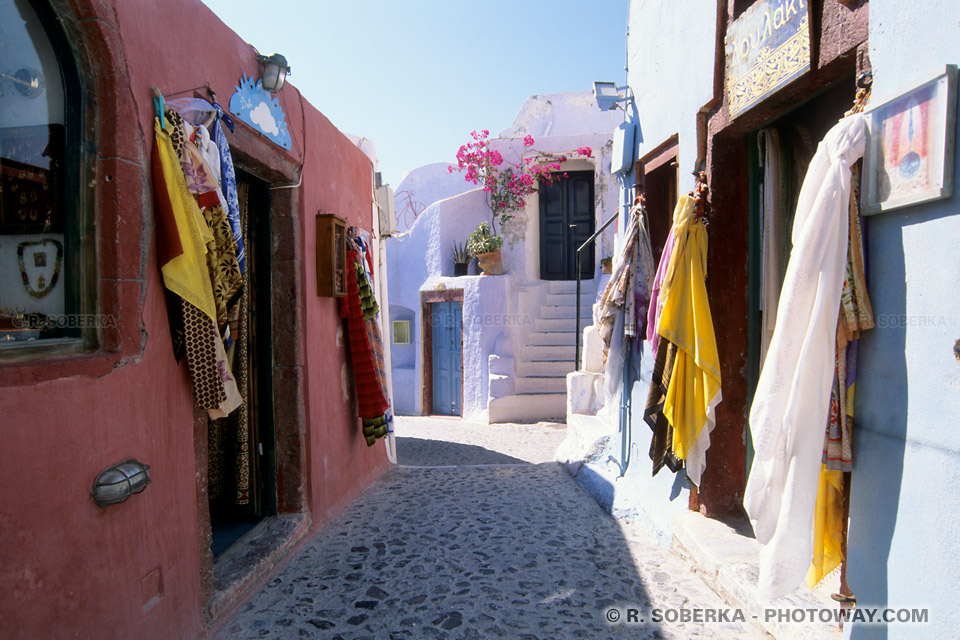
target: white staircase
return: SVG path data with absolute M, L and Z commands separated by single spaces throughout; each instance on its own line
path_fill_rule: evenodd
M 566 375 L 575 370 L 576 316 L 576 281 L 554 281 L 549 284 L 549 291 L 526 343 L 517 359 L 513 392 L 508 395 L 491 398 L 488 406 L 490 422 L 532 422 L 544 420 L 566 421 Z M 592 323 L 592 304 L 596 294 L 594 280 L 588 280 L 581 283 L 580 329 Z

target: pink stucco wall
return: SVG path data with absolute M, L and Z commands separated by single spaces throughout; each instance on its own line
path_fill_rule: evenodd
M 153 114 L 149 87 L 156 84 L 166 95 L 208 84 L 226 105 L 241 75 L 258 76 L 253 49 L 218 20 L 199 0 L 52 0 L 90 74 L 97 133 L 95 175 L 98 311 L 118 317 L 118 326 L 101 334 L 101 348 L 90 354 L 0 365 L 0 590 L 0 635 L 7 638 L 201 638 L 205 633 L 201 535 L 203 498 L 198 488 L 191 387 L 186 368 L 173 360 L 155 244 L 149 171 Z M 295 442 L 277 442 L 278 451 L 296 450 L 301 462 L 285 468 L 298 476 L 285 481 L 300 485 L 315 529 L 339 511 L 388 465 L 382 442 L 367 449 L 352 410 L 352 400 L 341 393 L 340 370 L 347 356 L 335 338 L 341 325 L 336 301 L 315 296 L 313 216 L 319 211 L 338 213 L 354 224 L 370 228 L 371 172 L 369 161 L 317 110 L 300 99 L 296 87 L 287 85 L 281 96 L 295 146 L 287 153 L 247 130 L 238 136 L 246 153 L 278 171 L 263 178 L 276 181 L 303 160 L 303 185 L 275 203 L 295 202 L 291 210 L 272 214 L 293 216 L 289 241 L 274 247 L 274 269 L 289 272 L 291 311 L 299 314 L 294 333 L 274 339 L 294 341 L 295 364 L 275 373 L 278 385 L 295 384 L 302 403 L 277 409 L 305 426 Z M 124 503 L 101 510 L 88 495 L 99 470 L 132 456 L 151 465 L 151 486 Z

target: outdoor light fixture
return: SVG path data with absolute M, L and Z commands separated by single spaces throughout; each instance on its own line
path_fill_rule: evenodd
M 291 71 L 284 56 L 275 53 L 270 56 L 257 55 L 257 59 L 260 63 L 262 67 L 261 83 L 263 88 L 270 92 L 274 93 L 280 91 L 284 84 L 286 77 Z
M 92 492 L 92 498 L 97 505 L 102 507 L 123 502 L 132 495 L 143 491 L 150 482 L 149 466 L 134 459 L 130 458 L 101 471 L 94 484 Z

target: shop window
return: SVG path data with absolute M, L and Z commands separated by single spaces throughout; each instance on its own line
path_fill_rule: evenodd
M 79 142 L 79 85 L 72 59 L 56 20 L 47 15 L 47 7 L 35 7 L 26 0 L 14 0 L 0 3 L 0 359 L 23 356 L 24 348 L 41 345 L 76 349 L 91 345 L 97 322 L 82 313 L 90 309 L 89 301 L 82 301 L 80 291 L 92 288 L 83 285 L 84 243 L 83 213 L 78 188 L 82 146 Z

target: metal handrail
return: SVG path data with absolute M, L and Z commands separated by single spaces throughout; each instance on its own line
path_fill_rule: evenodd
M 611 217 L 601 225 L 599 229 L 577 249 L 576 269 L 577 273 L 576 304 L 576 328 L 575 366 L 574 371 L 578 371 L 580 364 L 580 339 L 581 335 L 580 318 L 581 288 L 581 251 L 593 243 L 596 239 L 619 215 L 619 210 L 618 213 Z

